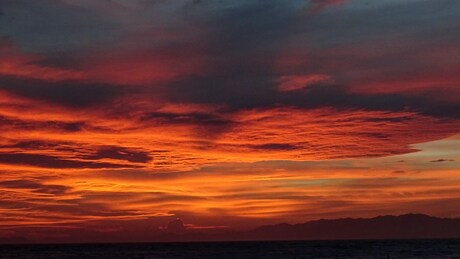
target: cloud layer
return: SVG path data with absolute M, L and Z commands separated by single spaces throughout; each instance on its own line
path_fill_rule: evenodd
M 141 1 L 46 0 L 39 4 L 21 0 L 0 2 L 0 171 L 0 237 L 21 236 L 37 240 L 53 240 L 57 228 L 68 237 L 99 238 L 107 233 L 117 233 L 137 239 L 149 239 L 138 231 L 147 227 L 154 232 L 179 216 L 187 228 L 218 229 L 222 227 L 247 228 L 261 223 L 294 222 L 334 215 L 353 216 L 421 212 L 443 216 L 459 216 L 459 179 L 455 172 L 459 170 L 458 135 L 460 128 L 460 71 L 459 2 L 452 0 L 387 0 L 376 2 L 363 0 L 229 1 Z

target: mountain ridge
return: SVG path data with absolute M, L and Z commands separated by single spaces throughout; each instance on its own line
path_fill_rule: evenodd
M 371 218 L 352 218 L 322 219 L 309 221 L 302 223 L 293 224 L 283 223 L 275 225 L 268 225 L 259 227 L 246 233 L 252 238 L 264 240 L 308 240 L 355 239 L 377 239 L 432 238 L 460 238 L 460 218 L 441 218 L 419 213 L 411 213 L 396 216 L 394 215 L 384 215 Z
M 133 240 L 124 232 L 113 232 L 109 240 L 103 233 L 93 232 L 94 238 L 88 243 L 107 243 L 184 242 L 215 242 L 262 241 L 289 241 L 312 240 L 353 240 L 400 239 L 435 239 L 460 238 L 460 218 L 441 218 L 419 213 L 411 213 L 399 215 L 383 215 L 370 218 L 355 218 L 319 219 L 295 224 L 283 223 L 262 226 L 246 231 L 227 230 L 220 232 L 211 232 L 184 228 L 179 232 L 164 230 L 154 233 L 140 240 Z M 0 239 L 0 244 L 14 244 L 41 243 L 36 240 L 29 240 L 19 236 Z M 46 243 L 78 243 L 80 239 L 76 238 L 67 240 L 59 239 L 52 240 Z

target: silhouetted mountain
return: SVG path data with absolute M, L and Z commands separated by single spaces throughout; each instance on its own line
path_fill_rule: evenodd
M 329 240 L 364 239 L 410 239 L 433 238 L 460 238 L 460 219 L 450 219 L 433 217 L 422 214 L 407 214 L 398 216 L 380 216 L 372 218 L 348 218 L 328 220 L 322 219 L 294 225 L 283 223 L 275 225 L 263 226 L 247 232 L 240 232 L 230 231 L 218 234 L 208 234 L 201 232 L 186 232 L 179 235 L 170 233 L 159 236 L 157 241 L 167 242 L 174 241 L 252 241 L 275 240 Z
M 433 217 L 421 214 L 408 214 L 399 216 L 380 216 L 373 218 L 366 219 L 360 218 L 355 219 L 349 218 L 330 220 L 320 220 L 312 221 L 301 224 L 290 225 L 285 223 L 271 226 L 263 226 L 244 234 L 244 240 L 314 240 L 341 239 L 397 239 L 420 238 L 460 238 L 460 219 L 448 219 Z
M 290 240 L 335 240 L 358 239 L 418 239 L 441 238 L 460 238 L 460 219 L 452 219 L 440 218 L 419 214 L 407 214 L 398 216 L 380 216 L 372 218 L 348 218 L 327 220 L 323 219 L 293 225 L 285 223 L 259 227 L 253 230 L 242 232 L 232 231 L 227 229 L 220 232 L 213 231 L 188 229 L 184 226 L 182 221 L 175 220 L 173 224 L 162 230 L 151 234 L 140 240 L 130 240 L 130 233 L 124 232 L 114 232 L 108 236 L 104 233 L 94 232 L 90 239 L 84 242 L 110 243 L 115 242 L 172 242 L 247 241 Z M 39 243 L 41 240 L 27 240 L 20 237 L 0 238 L 0 244 L 25 243 Z M 69 243 L 79 242 L 78 239 L 52 239 L 49 243 Z

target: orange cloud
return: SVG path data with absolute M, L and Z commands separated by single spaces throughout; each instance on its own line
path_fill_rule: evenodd
M 0 168 L 3 172 L 0 188 L 2 224 L 9 230 L 33 227 L 65 229 L 63 225 L 75 228 L 91 223 L 91 229 L 111 229 L 131 221 L 145 224 L 144 219 L 155 218 L 160 220 L 151 226 L 165 225 L 161 220 L 179 216 L 190 223 L 201 226 L 218 226 L 231 224 L 231 228 L 248 228 L 262 222 L 271 223 L 287 220 L 293 223 L 332 215 L 363 216 L 395 211 L 402 212 L 407 208 L 432 214 L 446 215 L 456 200 L 459 181 L 455 173 L 455 164 L 429 163 L 436 158 L 425 159 L 431 168 L 422 170 L 411 163 L 409 158 L 392 158 L 391 155 L 407 153 L 424 148 L 411 145 L 441 138 L 457 133 L 460 125 L 455 120 L 439 119 L 410 112 L 396 112 L 322 109 L 306 110 L 285 107 L 243 110 L 236 112 L 222 112 L 222 107 L 199 104 L 177 104 L 153 105 L 142 102 L 120 104 L 131 111 L 128 116 L 121 114 L 114 115 L 104 108 L 91 108 L 91 112 L 48 106 L 40 102 L 6 97 L 0 100 L 0 127 L 4 133 L 0 139 Z M 408 162 L 375 161 L 367 159 L 382 156 L 395 161 L 404 160 Z M 105 227 L 102 222 L 113 221 L 115 226 Z M 444 158 L 458 160 L 455 156 L 442 154 Z M 441 205 L 435 206 L 431 202 L 436 200 Z M 305 160 L 316 160 L 302 165 Z
M 9 106 L 0 110 L 1 121 L 0 126 L 5 134 L 1 141 L 0 153 L 6 154 L 0 159 L 0 163 L 16 166 L 33 166 L 53 168 L 136 168 L 140 167 L 161 170 L 187 170 L 201 166 L 225 162 L 253 162 L 263 160 L 318 160 L 344 158 L 384 156 L 415 152 L 409 145 L 444 138 L 457 133 L 460 127 L 459 122 L 453 119 L 439 119 L 410 112 L 395 112 L 350 110 L 340 111 L 330 108 L 307 110 L 286 107 L 243 110 L 236 112 L 219 112 L 219 106 L 212 106 L 188 104 L 169 104 L 162 106 L 150 106 L 140 102 L 130 107 L 134 112 L 128 113 L 129 117 L 120 116 L 115 117 L 103 109 L 93 109 L 90 114 L 82 112 L 63 109 L 59 110 L 44 106 L 33 108 L 41 103 L 25 102 L 28 112 Z

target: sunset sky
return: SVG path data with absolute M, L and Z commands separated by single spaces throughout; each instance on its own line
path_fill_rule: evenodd
M 296 223 L 321 218 L 364 217 L 415 212 L 444 217 L 460 217 L 460 0 L 106 0 L 0 0 L 0 239 L 19 238 L 42 241 L 65 240 L 73 241 L 100 240 L 114 235 L 141 241 L 162 232 L 168 222 L 180 217 L 189 231 L 248 230 L 265 224 Z

